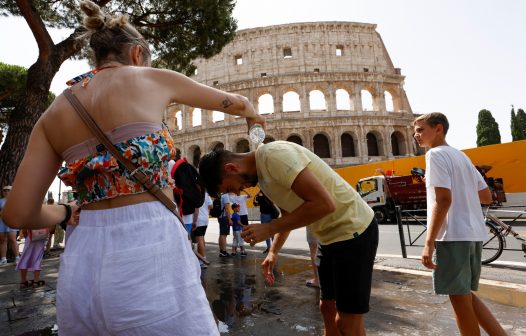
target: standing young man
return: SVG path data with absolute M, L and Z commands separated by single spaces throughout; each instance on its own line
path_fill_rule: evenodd
M 449 295 L 455 314 L 457 324 L 462 335 L 480 335 L 479 324 L 489 335 L 502 335 L 506 334 L 496 319 L 479 298 L 472 292 L 478 289 L 481 267 L 481 258 L 482 242 L 488 238 L 480 205 L 491 203 L 491 194 L 481 175 L 464 153 L 448 145 L 445 139 L 449 125 L 446 116 L 440 113 L 430 113 L 418 117 L 413 123 L 415 133 L 414 137 L 420 146 L 430 148 L 426 154 L 426 181 L 428 213 L 428 229 L 424 248 L 422 254 L 422 264 L 428 268 L 433 269 L 433 286 L 436 294 Z M 436 247 L 436 261 L 432 258 Z
M 251 224 L 244 228 L 242 234 L 243 239 L 253 245 L 274 235 L 274 241 L 262 266 L 263 275 L 271 285 L 274 281 L 273 268 L 276 263 L 278 253 L 288 236 L 290 230 L 309 225 L 313 233 L 319 240 L 319 264 L 318 268 L 321 288 L 320 309 L 325 323 L 325 335 L 365 335 L 363 315 L 368 312 L 372 278 L 373 265 L 378 243 L 378 227 L 372 210 L 352 187 L 320 158 L 302 146 L 286 141 L 275 141 L 258 147 L 256 151 L 245 153 L 233 153 L 229 151 L 215 151 L 204 156 L 200 163 L 200 173 L 209 192 L 214 194 L 218 192 L 232 192 L 238 194 L 245 188 L 252 187 L 259 183 L 260 188 L 282 211 L 282 216 L 265 225 Z

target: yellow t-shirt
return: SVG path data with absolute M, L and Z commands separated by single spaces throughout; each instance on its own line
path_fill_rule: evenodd
M 291 190 L 291 186 L 299 173 L 306 168 L 318 178 L 322 185 L 326 188 L 336 204 L 336 210 L 329 215 L 309 225 L 312 232 L 319 240 L 321 244 L 325 245 L 354 238 L 363 232 L 373 219 L 374 214 L 372 210 L 353 188 L 339 175 L 321 159 L 313 153 L 303 147 L 291 142 L 283 141 L 275 141 L 259 147 L 256 151 L 256 162 L 259 184 L 262 191 L 278 206 L 288 212 L 292 212 L 301 205 L 304 201 Z

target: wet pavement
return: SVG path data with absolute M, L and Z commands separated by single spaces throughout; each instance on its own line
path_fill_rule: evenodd
M 313 277 L 307 251 L 294 249 L 284 250 L 275 271 L 277 282 L 272 288 L 266 286 L 260 273 L 259 265 L 263 259 L 262 248 L 249 248 L 247 257 L 238 256 L 219 259 L 217 255 L 217 245 L 208 243 L 207 255 L 212 264 L 202 272 L 202 278 L 208 299 L 222 335 L 323 335 L 323 322 L 318 308 L 319 290 L 305 286 L 305 280 Z M 458 334 L 452 311 L 447 297 L 433 295 L 429 273 L 421 270 L 417 260 L 379 256 L 375 269 L 371 302 L 371 310 L 365 317 L 368 335 L 454 335 Z M 19 277 L 12 264 L 0 268 L 0 335 L 52 335 L 52 328 L 56 320 L 55 289 L 58 272 L 58 259 L 56 255 L 43 261 L 42 278 L 47 282 L 46 286 L 36 289 L 18 289 Z M 484 300 L 510 335 L 526 335 L 526 306 L 508 305 L 485 299 Z M 506 279 L 519 285 L 512 294 L 524 292 L 525 272 L 520 269 L 484 267 L 483 278 Z

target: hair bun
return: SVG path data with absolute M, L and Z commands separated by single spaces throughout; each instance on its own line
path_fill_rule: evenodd
M 81 0 L 80 5 L 81 10 L 85 13 L 86 17 L 84 19 L 84 27 L 89 30 L 98 30 L 104 27 L 105 23 L 105 16 L 98 5 L 91 1 L 87 0 Z

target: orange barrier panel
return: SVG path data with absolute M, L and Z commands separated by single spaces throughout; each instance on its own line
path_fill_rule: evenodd
M 526 192 L 526 179 L 524 175 L 526 172 L 526 140 L 518 141 L 463 150 L 475 165 L 488 165 L 493 167 L 486 175 L 489 177 L 502 178 L 505 192 L 510 193 Z M 423 155 L 421 156 L 413 157 L 373 163 L 336 169 L 337 172 L 349 183 L 354 187 L 359 179 L 370 176 L 377 175 L 376 169 L 380 168 L 385 171 L 390 170 L 394 170 L 395 175 L 409 175 L 413 167 L 425 168 L 425 159 Z

